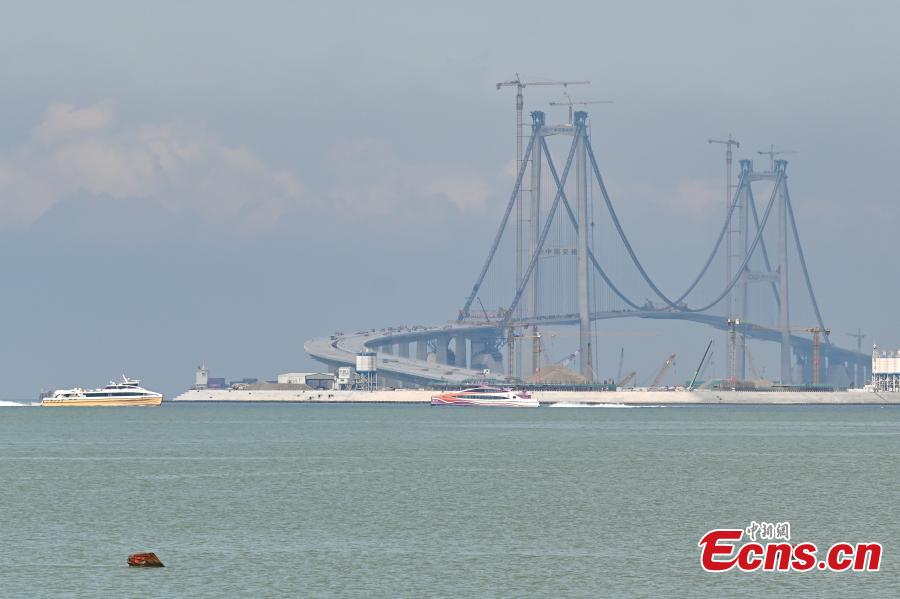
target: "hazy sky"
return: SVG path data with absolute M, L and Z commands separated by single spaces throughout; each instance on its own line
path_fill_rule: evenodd
M 899 219 L 896 142 L 900 137 L 900 49 L 896 32 L 900 9 L 892 2 L 668 2 L 570 3 L 34 2 L 7 4 L 0 22 L 0 281 L 0 312 L 4 320 L 0 359 L 0 397 L 31 398 L 43 387 L 97 384 L 124 371 L 169 394 L 189 386 L 195 365 L 206 360 L 216 376 L 270 378 L 279 372 L 318 368 L 302 351 L 303 340 L 338 329 L 437 322 L 453 317 L 477 273 L 511 185 L 514 90 L 495 90 L 494 83 L 513 77 L 590 79 L 594 85 L 571 95 L 615 101 L 592 109 L 594 143 L 623 222 L 648 269 L 673 293 L 695 273 L 721 220 L 722 152 L 705 139 L 732 133 L 743 143 L 737 157 L 753 157 L 771 143 L 790 150 L 791 192 L 820 304 L 837 343 L 854 344 L 845 333 L 862 326 L 870 342 L 900 346 L 900 322 L 894 317 L 900 288 L 893 263 Z M 711 333 L 687 324 L 656 325 L 659 337 L 611 341 L 599 350 L 612 372 L 624 344 L 630 368 L 648 373 L 672 350 L 684 358 L 679 374 L 689 373 Z M 562 121 L 565 112 L 546 106 L 558 89 L 527 88 L 526 103 Z M 615 328 L 639 329 L 644 323 L 619 324 Z

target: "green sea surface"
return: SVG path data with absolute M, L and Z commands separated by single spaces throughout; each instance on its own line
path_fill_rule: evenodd
M 692 407 L 488 409 L 388 405 L 166 404 L 160 408 L 0 408 L 0 597 L 551 597 L 900 596 L 900 524 L 896 516 L 900 484 L 900 408 L 884 406 L 696 406 Z M 712 528 L 743 528 L 753 521 L 790 522 L 792 542 L 880 542 L 885 546 L 881 571 L 866 573 L 706 573 L 700 568 L 698 539 Z M 167 567 L 160 569 L 128 568 L 125 557 L 136 551 L 155 551 Z

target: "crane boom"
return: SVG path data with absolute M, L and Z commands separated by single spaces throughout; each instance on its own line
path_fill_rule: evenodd
M 775 156 L 786 154 L 795 154 L 799 152 L 792 150 L 774 150 L 774 144 L 771 144 L 769 150 L 765 151 L 758 151 L 757 154 L 771 157 L 770 158 L 770 170 L 774 172 L 774 164 Z
M 705 350 L 697 369 L 694 374 L 692 379 L 688 387 L 689 391 L 693 389 L 697 379 L 701 372 L 703 368 L 704 363 L 706 359 L 712 344 L 712 340 L 710 340 Z
M 649 386 L 651 387 L 658 387 L 663 378 L 663 377 L 670 367 L 674 362 L 676 357 L 676 353 L 671 353 L 667 358 L 661 366 L 659 370 Z
M 517 78 L 503 82 L 499 82 L 495 85 L 498 91 L 503 87 L 508 86 L 515 86 L 521 89 L 530 86 L 536 85 L 553 86 L 560 85 L 564 86 L 573 85 L 579 85 L 590 84 L 590 81 L 584 80 L 570 80 L 548 81 L 522 81 L 519 73 L 515 73 Z
M 711 352 L 708 357 L 707 361 L 703 365 L 697 377 L 702 380 L 705 374 L 708 369 L 714 358 L 715 352 Z
M 569 125 L 573 125 L 573 105 L 607 104 L 612 103 L 612 100 L 605 100 L 573 101 L 570 95 L 565 90 L 563 93 L 566 99 L 565 101 L 551 101 L 548 105 L 555 106 L 568 106 Z
M 623 387 L 633 380 L 636 376 L 636 371 L 631 371 L 618 381 L 616 384 L 617 387 Z

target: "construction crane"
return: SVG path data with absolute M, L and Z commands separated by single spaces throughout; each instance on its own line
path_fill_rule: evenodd
M 657 333 L 649 331 L 592 331 L 590 337 L 615 337 L 619 336 L 650 337 L 657 336 Z M 548 332 L 543 335 L 551 340 L 557 337 L 566 337 L 570 336 L 577 337 L 581 333 L 569 333 Z M 560 364 L 571 360 L 578 356 L 580 350 L 577 349 L 565 357 L 555 362 L 555 364 Z M 624 357 L 624 346 L 620 353 L 618 376 L 621 376 L 622 368 L 622 364 Z
M 762 379 L 758 370 L 756 369 L 754 361 L 752 351 L 751 353 L 750 349 L 748 345 L 745 349 L 747 354 L 748 364 L 756 380 Z
M 779 155 L 790 154 L 795 154 L 799 152 L 792 150 L 780 150 L 778 151 L 774 150 L 774 144 L 771 144 L 769 150 L 765 151 L 758 151 L 757 153 L 760 155 L 765 155 L 770 157 L 770 172 L 774 172 L 774 165 L 775 157 Z
M 653 388 L 658 387 L 664 376 L 668 370 L 675 361 L 676 353 L 671 353 L 666 359 L 662 365 L 653 379 L 649 387 Z
M 861 349 L 862 347 L 862 340 L 867 336 L 861 332 L 861 329 L 858 329 L 857 333 L 847 333 L 848 336 L 854 337 L 857 341 L 857 353 L 862 353 Z M 854 364 L 854 387 L 857 388 L 859 387 L 859 364 Z
M 857 352 L 862 353 L 861 349 L 862 347 L 862 341 L 867 335 L 862 333 L 860 328 L 856 333 L 847 333 L 847 335 L 852 337 L 857 340 Z
M 486 310 L 480 298 L 481 297 L 476 297 L 477 300 L 483 312 L 486 322 L 490 323 L 490 319 Z
M 690 383 L 688 386 L 689 391 L 693 389 L 698 377 L 701 373 L 703 369 L 704 365 L 710 349 L 712 345 L 712 340 L 710 340 L 705 350 L 697 369 L 694 374 Z
M 658 334 L 651 331 L 592 331 L 590 337 L 611 337 L 622 336 L 645 337 L 652 337 Z M 561 364 L 565 362 L 567 368 L 571 361 L 579 355 L 580 350 L 576 350 L 554 363 Z M 551 339 L 558 337 L 575 336 L 579 336 L 581 333 L 565 333 L 549 332 L 544 335 Z M 620 351 L 620 355 L 617 374 L 617 379 L 621 379 L 622 375 L 624 356 L 624 346 Z
M 529 339 L 535 339 L 537 350 L 535 369 L 535 382 L 540 383 L 541 375 L 541 356 L 543 351 L 542 336 L 540 332 L 536 332 L 532 335 L 518 334 L 514 333 L 508 337 L 508 342 L 510 346 L 510 357 L 511 355 L 516 343 L 520 340 Z
M 708 138 L 708 144 L 724 144 L 726 148 L 726 173 L 725 214 L 726 218 L 729 213 L 734 191 L 733 178 L 733 157 L 732 146 L 739 148 L 741 143 L 734 139 L 730 132 L 727 139 L 723 140 Z M 733 231 L 733 227 L 729 225 L 726 231 L 726 251 L 725 255 L 726 273 L 725 281 L 731 281 L 732 277 Z M 736 312 L 732 305 L 732 294 L 728 293 L 726 303 L 726 315 L 732 314 Z M 732 343 L 732 337 L 728 335 L 729 345 Z M 733 347 L 729 351 L 734 352 Z
M 817 327 L 808 327 L 796 329 L 801 331 L 811 333 L 813 337 L 813 385 L 818 385 L 820 382 L 820 359 L 821 343 L 820 334 L 829 335 L 831 331 L 827 328 Z
M 573 106 L 577 105 L 581 106 L 585 105 L 600 104 L 609 104 L 614 103 L 610 100 L 600 100 L 578 101 L 573 101 L 569 94 L 564 91 L 563 94 L 565 98 L 565 101 L 552 101 L 548 104 L 551 106 L 568 106 L 568 124 L 573 126 Z
M 569 354 L 563 358 L 555 362 L 554 364 L 562 364 L 564 363 L 567 368 L 571 363 L 580 353 L 580 349 L 576 349 L 575 351 Z
M 733 157 L 732 146 L 739 148 L 741 143 L 734 139 L 729 132 L 728 138 L 724 140 L 709 138 L 708 141 L 709 144 L 721 144 L 726 146 L 726 211 L 730 208 L 733 190 L 732 179 L 732 169 Z M 725 280 L 730 280 L 730 277 Z
M 593 331 L 590 337 L 607 337 L 624 336 L 647 337 L 652 337 L 658 334 L 650 331 Z M 577 336 L 581 333 L 572 333 L 546 332 L 540 338 L 543 345 L 543 339 L 549 338 L 552 345 L 552 339 L 558 337 Z M 571 361 L 579 355 L 581 350 L 577 349 L 561 359 L 554 362 L 554 364 L 565 364 L 567 368 Z M 624 357 L 624 346 L 620 352 L 618 376 L 621 377 L 622 365 Z M 520 335 L 514 335 L 516 340 L 524 338 Z M 513 340 L 510 344 L 511 345 L 517 341 Z
M 503 87 L 511 86 L 515 86 L 517 90 L 516 99 L 517 123 L 517 161 L 521 163 L 522 153 L 522 115 L 524 104 L 523 91 L 525 87 L 538 85 L 543 86 L 561 86 L 566 87 L 570 85 L 583 85 L 590 84 L 590 81 L 585 80 L 553 81 L 532 81 L 526 82 L 521 80 L 519 73 L 516 73 L 515 79 L 496 83 L 496 89 L 499 90 Z
M 715 352 L 710 352 L 710 353 L 708 358 L 701 368 L 697 378 L 703 380 L 705 374 L 712 364 L 715 356 Z
M 626 386 L 630 382 L 636 377 L 636 371 L 631 371 L 622 378 L 616 382 L 616 386 L 619 388 Z

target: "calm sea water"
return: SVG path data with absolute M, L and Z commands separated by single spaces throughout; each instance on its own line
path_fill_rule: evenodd
M 361 596 L 365 597 L 556 596 L 900 596 L 900 523 L 896 517 L 900 476 L 900 409 L 888 407 L 758 407 L 463 409 L 416 406 L 224 405 L 168 405 L 158 409 L 95 409 L 0 408 L 0 596 L 169 597 Z M 879 541 L 885 545 L 882 571 L 875 573 L 706 574 L 700 570 L 698 540 L 711 527 L 744 527 L 752 520 L 789 521 L 794 542 Z M 154 550 L 168 567 L 156 570 L 128 569 L 125 556 L 140 550 Z

